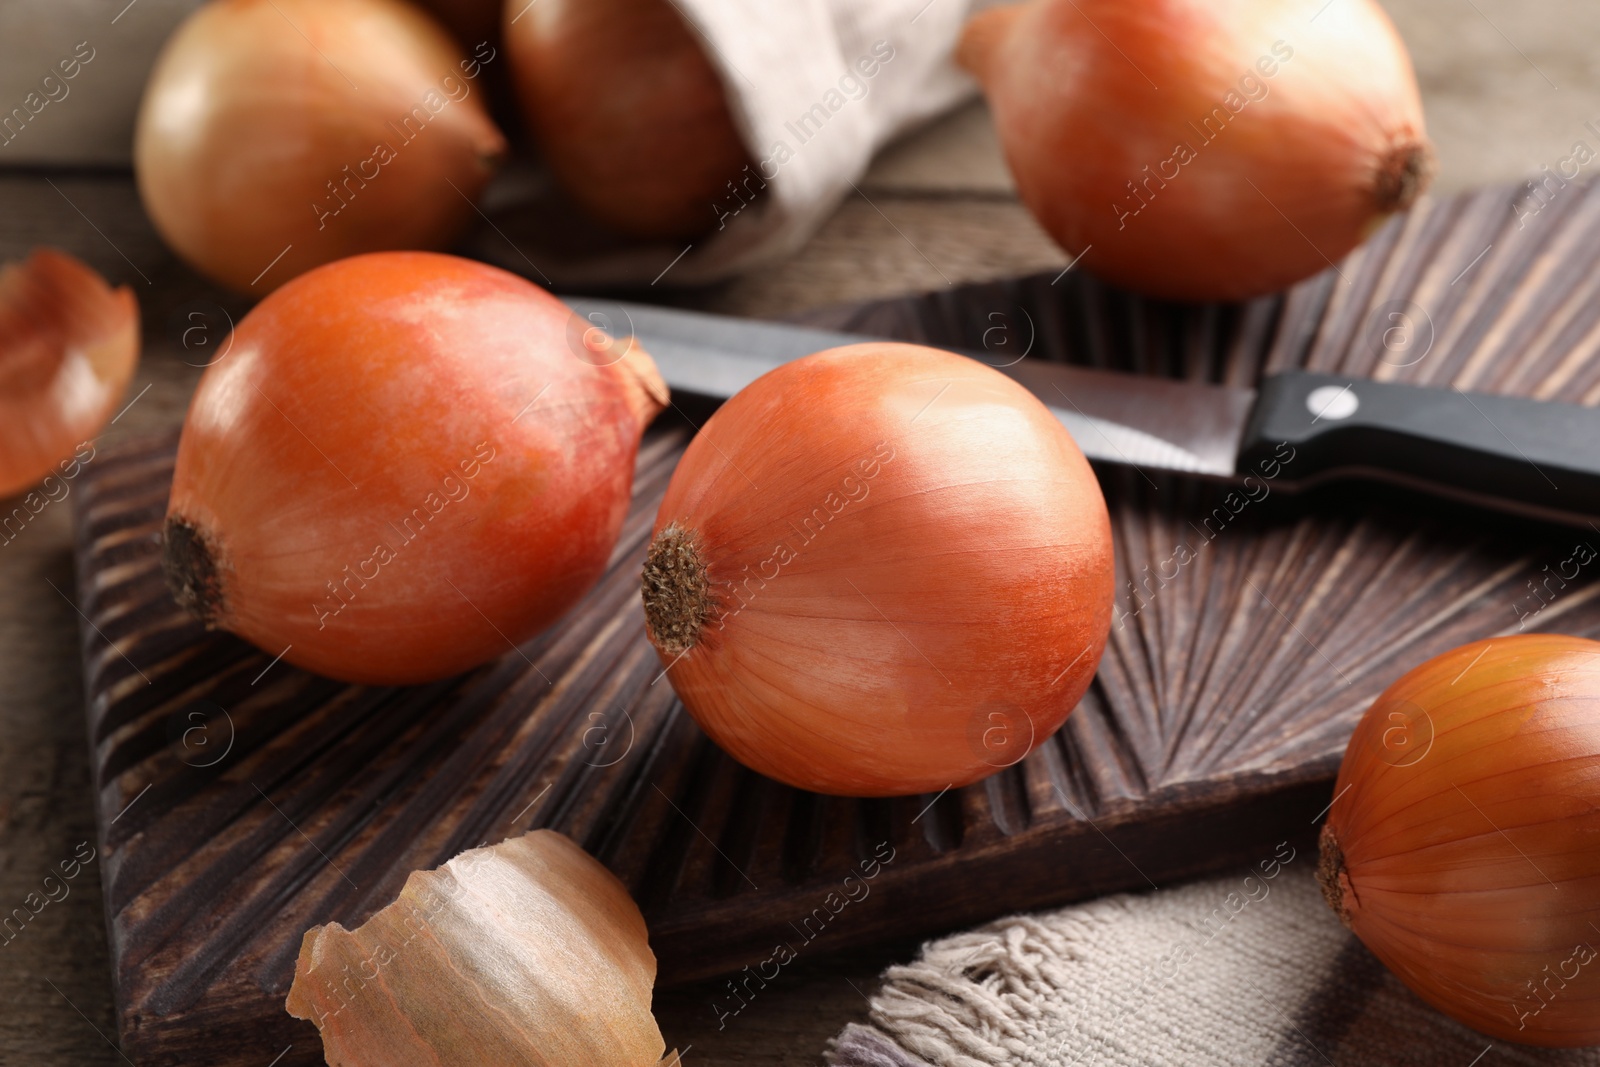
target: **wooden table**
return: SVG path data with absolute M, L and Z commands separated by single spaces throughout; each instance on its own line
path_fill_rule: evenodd
M 973 107 L 884 152 L 868 179 L 812 242 L 790 261 L 709 290 L 665 295 L 680 303 L 738 315 L 782 316 L 811 307 L 1040 270 L 1066 261 L 1015 201 L 982 107 Z M 1600 115 L 1600 94 L 1586 55 L 1600 35 L 1600 11 L 1577 0 L 1547 3 L 1534 13 L 1509 0 L 1406 0 L 1389 5 L 1414 52 L 1447 188 L 1515 179 L 1561 159 L 1578 138 L 1598 143 L 1582 122 Z M 94 837 L 88 779 L 68 522 L 70 501 L 51 504 L 0 551 L 0 915 L 20 906 L 56 865 Z M 17 258 L 38 242 L 64 247 L 138 293 L 144 315 L 145 355 L 129 397 L 138 398 L 106 435 L 107 440 L 178 425 L 205 357 L 182 346 L 182 311 L 203 302 L 242 311 L 243 305 L 200 280 L 169 255 L 146 223 L 127 174 L 0 171 L 0 260 Z M 92 863 L 0 953 L 0 1063 L 108 1065 L 126 1062 L 115 1048 L 102 903 L 96 864 Z M 685 1062 L 698 1065 L 815 1065 L 829 1036 L 866 1013 L 866 997 L 882 967 L 915 951 L 911 944 L 796 966 L 720 1032 L 711 1006 L 718 983 L 672 991 L 658 998 L 658 1013 L 669 1043 L 693 1049 Z M 278 1050 L 261 1049 L 261 1067 L 267 1067 Z

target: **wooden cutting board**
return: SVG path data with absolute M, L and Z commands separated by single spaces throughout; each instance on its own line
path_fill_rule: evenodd
M 1269 860 L 1283 840 L 1305 852 L 1353 723 L 1376 693 L 1414 663 L 1469 639 L 1526 628 L 1600 635 L 1599 584 L 1565 566 L 1578 542 L 1600 543 L 1600 531 L 1531 526 L 1361 485 L 1294 500 L 1264 480 L 1248 495 L 1155 474 L 1103 469 L 1119 561 L 1118 620 L 1095 684 L 1065 728 L 1022 762 L 966 789 L 894 800 L 848 800 L 801 793 L 747 772 L 708 743 L 675 699 L 644 636 L 636 578 L 656 505 L 691 429 L 667 420 L 650 431 L 639 460 L 633 508 L 608 574 L 566 621 L 498 661 L 458 679 L 410 689 L 354 688 L 303 673 L 227 635 L 207 634 L 173 605 L 160 579 L 158 538 L 176 439 L 145 439 L 94 459 L 74 495 L 87 705 L 122 1047 L 140 1064 L 263 1064 L 291 1044 L 279 1067 L 321 1062 L 314 1030 L 281 1010 L 304 929 L 333 919 L 353 927 L 394 898 L 408 872 L 538 826 L 568 832 L 619 874 L 643 906 L 667 984 L 881 940 L 942 931 L 1007 913 Z M 1505 189 L 1427 203 L 1330 271 L 1284 295 L 1239 306 L 1164 306 L 1112 291 L 1077 273 L 962 288 L 813 316 L 822 325 L 1144 373 L 1241 384 L 1290 366 L 1595 404 L 1600 398 L 1600 195 L 1575 185 L 1520 223 Z

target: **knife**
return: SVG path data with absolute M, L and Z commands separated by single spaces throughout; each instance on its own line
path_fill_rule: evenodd
M 1291 492 L 1342 477 L 1381 480 L 1482 506 L 1600 530 L 1600 410 L 1580 406 L 1299 371 L 1278 372 L 1251 389 L 1096 370 L 1026 358 L 1008 362 L 990 353 L 948 349 L 986 363 L 1022 384 L 1052 410 L 1090 460 L 1235 482 L 1254 477 Z M 672 391 L 725 400 L 771 369 L 816 351 L 883 338 L 585 297 L 567 302 L 581 318 L 618 338 L 633 336 L 653 358 Z

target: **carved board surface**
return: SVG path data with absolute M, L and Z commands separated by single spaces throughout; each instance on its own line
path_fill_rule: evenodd
M 314 1030 L 282 1010 L 304 929 L 333 919 L 353 927 L 394 898 L 410 870 L 435 866 L 462 849 L 543 826 L 569 833 L 620 875 L 646 912 L 664 983 L 733 971 L 770 958 L 779 942 L 808 957 L 867 942 L 943 931 L 1011 912 L 1253 864 L 1286 839 L 1308 841 L 1355 720 L 1383 687 L 1421 660 L 1470 639 L 1524 628 L 1600 634 L 1592 574 L 1571 574 L 1575 545 L 1600 541 L 1600 532 L 1528 525 L 1360 484 L 1293 499 L 1262 478 L 1249 493 L 1132 470 L 1100 470 L 1113 518 L 1119 577 L 1118 618 L 1095 684 L 1063 730 L 1018 764 L 966 789 L 895 800 L 845 800 L 802 793 L 747 772 L 711 745 L 677 703 L 644 636 L 637 575 L 655 508 L 691 428 L 666 420 L 650 431 L 639 460 L 633 509 L 607 575 L 568 619 L 515 652 L 458 679 L 404 690 L 351 687 L 306 674 L 226 634 L 208 634 L 173 605 L 160 578 L 158 537 L 177 439 L 145 439 L 95 459 L 74 498 L 87 705 L 122 1045 L 140 1064 L 265 1063 L 260 1051 L 294 1046 L 281 1067 L 321 1062 Z M 1243 384 L 1291 367 L 1595 404 L 1600 398 L 1600 194 L 1575 186 L 1520 226 L 1505 189 L 1423 203 L 1336 267 L 1283 295 L 1236 306 L 1169 306 L 1117 293 L 1076 272 L 975 286 L 814 315 L 811 322 L 892 336 L 1166 376 Z M 845 878 L 867 864 L 870 892 L 839 905 Z

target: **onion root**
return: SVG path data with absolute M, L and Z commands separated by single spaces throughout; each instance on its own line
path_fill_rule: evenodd
M 644 566 L 642 589 L 646 621 L 650 636 L 663 652 L 671 656 L 681 656 L 696 644 L 705 625 L 713 617 L 714 607 L 705 560 L 699 549 L 695 532 L 675 523 L 670 523 L 652 540 Z
M 224 610 L 223 594 L 214 550 L 203 530 L 179 515 L 168 516 L 164 529 L 162 566 L 169 588 L 178 604 L 195 615 L 210 629 Z
M 1319 838 L 1320 853 L 1316 876 L 1324 899 L 1346 928 L 1351 928 L 1351 915 L 1347 900 L 1354 894 L 1346 873 L 1343 854 L 1331 825 L 1324 825 Z
M 1395 148 L 1385 156 L 1378 170 L 1374 187 L 1374 199 L 1377 210 L 1385 215 L 1410 209 L 1431 184 L 1437 168 L 1435 152 L 1427 140 L 1413 140 Z

